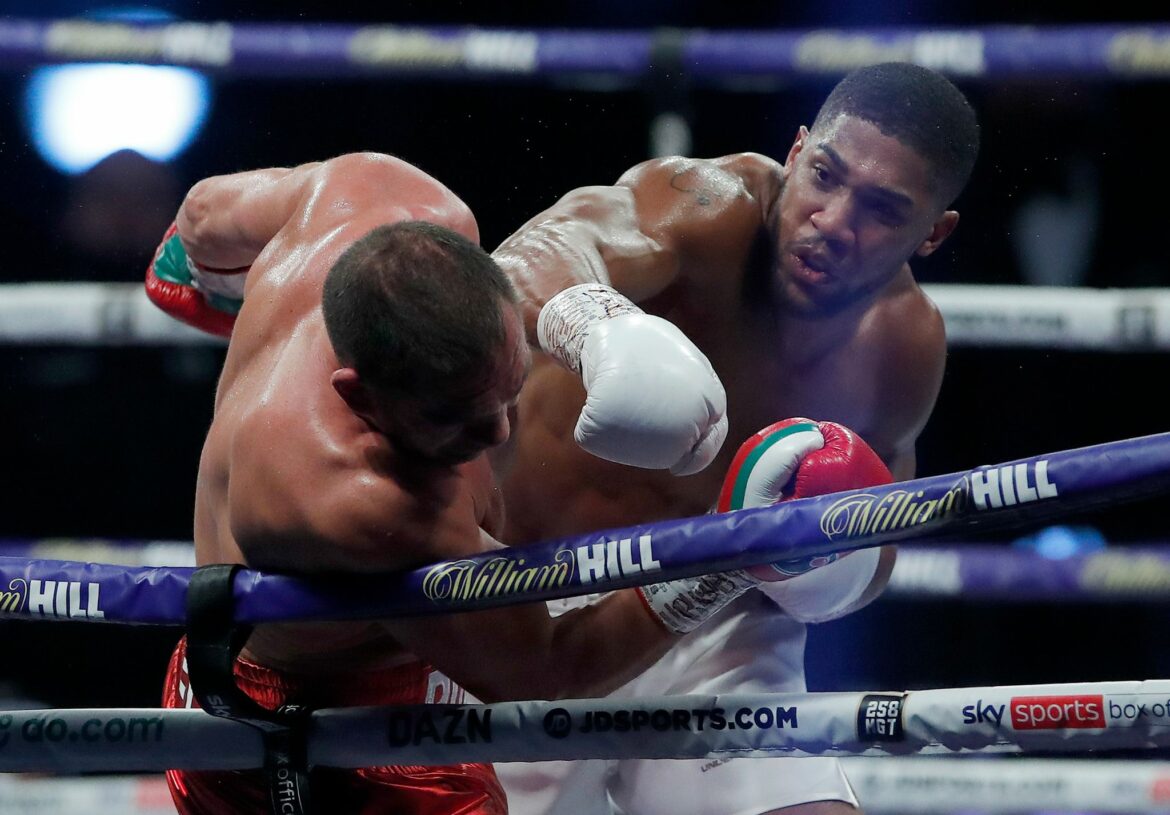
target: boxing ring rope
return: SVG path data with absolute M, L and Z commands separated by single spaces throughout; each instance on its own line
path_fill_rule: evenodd
M 964 542 L 945 547 L 911 545 L 900 548 L 897 561 L 883 597 L 899 599 L 926 599 L 959 598 L 988 601 L 1067 602 L 1170 601 L 1170 547 L 1163 544 L 1133 544 L 1057 558 L 1008 546 Z
M 307 730 L 308 766 L 355 768 L 391 764 L 430 765 L 477 762 L 644 758 L 763 758 L 784 755 L 894 755 L 983 752 L 1142 750 L 1170 747 L 1170 679 L 1139 682 L 1028 685 L 886 692 L 844 692 L 796 694 L 712 694 L 614 699 L 505 702 L 486 705 L 423 705 L 321 709 L 310 714 Z M 260 730 L 195 709 L 96 709 L 22 710 L 0 712 L 0 772 L 149 772 L 177 768 L 196 770 L 236 770 L 263 767 L 265 752 Z
M 1050 75 L 1121 81 L 1170 78 L 1170 27 L 1163 24 L 1046 28 L 1000 27 L 927 30 L 906 28 L 772 32 L 554 32 L 382 26 L 242 25 L 221 22 L 138 25 L 84 21 L 37 21 L 0 19 L 0 69 L 19 70 L 46 62 L 119 61 L 177 64 L 230 76 L 411 76 L 425 79 L 563 81 L 602 74 L 636 81 L 666 68 L 693 82 L 718 83 L 727 91 L 767 90 L 781 81 L 818 79 L 883 59 L 908 60 L 973 80 Z M 987 812 L 1058 806 L 1104 812 L 1165 812 L 1170 794 L 1170 766 L 1160 762 L 994 761 L 901 758 L 897 763 L 849 758 L 848 773 L 868 811 L 937 812 L 937 794 L 949 794 Z M 1164 350 L 1170 343 L 1166 299 L 1162 290 L 1097 290 L 927 286 L 943 312 L 951 345 L 1015 346 L 1114 351 Z M 1166 593 L 1166 558 L 1159 552 L 1104 552 L 1047 563 L 1048 573 L 1013 582 L 1009 565 L 1035 556 L 998 547 L 984 554 L 966 545 L 962 550 L 904 549 L 889 591 L 942 596 L 982 585 L 993 596 L 1019 590 L 1147 599 Z M 26 286 L 0 286 L 0 342 L 25 344 L 134 345 L 217 345 L 221 342 L 165 319 L 146 305 L 138 284 L 61 285 L 39 290 Z M 64 753 L 98 732 L 97 744 L 118 731 L 95 730 L 85 711 L 23 711 L 0 729 L 0 764 L 21 750 L 10 736 L 36 720 L 45 726 L 60 714 L 74 715 L 58 744 L 42 737 L 41 746 Z M 1163 684 L 1125 683 L 1099 695 L 1122 706 L 1167 703 Z M 1039 728 L 1025 749 L 1061 750 L 1081 737 L 1087 745 L 1070 750 L 1108 748 L 1089 728 L 1070 739 Z M 940 706 L 937 720 L 918 712 L 924 735 L 937 735 L 959 725 L 955 722 L 972 700 L 956 698 Z M 1097 686 L 1049 686 L 1015 690 L 1019 694 L 1062 696 L 1085 709 Z M 236 728 L 230 738 L 206 742 L 217 754 L 244 736 L 239 725 L 193 711 L 128 711 L 129 716 L 198 713 L 199 719 Z M 1143 729 L 1108 725 L 1105 729 L 1165 746 L 1165 720 Z M 70 616 L 75 605 L 85 614 L 89 604 L 66 583 L 47 601 Z M 979 693 L 979 708 L 987 711 L 993 688 L 878 695 L 916 704 L 926 693 Z M 803 726 L 808 713 L 826 703 L 806 694 L 791 700 Z M 389 720 L 370 721 L 372 740 L 388 740 Z M 840 703 L 835 727 L 848 732 L 847 703 Z M 784 708 L 783 700 L 749 697 L 761 707 Z M 0 814 L 4 808 L 10 778 L 0 777 Z M 117 711 L 90 711 L 105 727 Z M 768 734 L 795 737 L 796 729 L 777 728 Z M 1036 781 L 1037 772 L 1061 777 L 1059 781 Z M 1009 711 L 1016 696 L 996 697 Z M 111 778 L 72 781 L 94 786 Z M 448 745 L 442 748 L 443 761 L 453 760 Z M 64 758 L 66 773 L 80 770 Z M 1142 577 L 1156 563 L 1153 581 Z M 21 288 L 19 303 L 9 296 Z
M 1041 759 L 999 760 L 919 758 L 909 757 L 893 762 L 862 758 L 843 758 L 842 764 L 867 813 L 922 815 L 940 812 L 940 801 L 961 801 L 963 810 L 984 813 L 1057 812 L 1085 812 L 1131 815 L 1138 813 L 1165 813 L 1170 806 L 1170 762 L 1154 761 Z
M 1002 347 L 1006 346 L 1118 352 L 1170 350 L 1170 289 L 1118 289 L 940 284 L 929 284 L 922 287 L 941 309 L 950 346 Z M 139 283 L 39 283 L 0 285 L 0 344 L 127 346 L 140 345 L 224 345 L 224 341 L 173 320 L 148 301 Z
M 227 346 L 222 338 L 210 335 L 171 318 L 148 300 L 141 283 L 29 283 L 0 285 L 0 342 L 25 345 L 75 345 L 90 346 L 157 345 L 198 345 Z
M 1040 75 L 1090 77 L 1121 81 L 1170 77 L 1166 48 L 1170 38 L 1170 26 L 1163 23 L 1068 26 L 909 27 L 789 30 L 536 30 L 380 25 L 292 24 L 243 24 L 220 21 L 143 23 L 81 19 L 42 20 L 9 18 L 0 20 L 0 67 L 16 70 L 53 62 L 106 61 L 180 65 L 236 77 L 415 76 L 433 79 L 505 78 L 560 79 L 583 74 L 638 78 L 665 67 L 683 72 L 688 80 L 722 82 L 729 90 L 759 87 L 726 82 L 741 77 L 787 80 L 841 74 L 857 66 L 883 61 L 910 61 L 959 76 L 999 79 Z
M 958 598 L 991 601 L 1017 601 L 1058 603 L 1135 601 L 1170 602 L 1170 543 L 1137 543 L 1056 558 L 1029 549 L 967 540 L 939 544 L 911 542 L 901 547 L 888 586 L 878 600 L 883 598 L 908 600 Z M 195 566 L 194 548 L 190 542 L 121 540 L 94 538 L 0 539 L 0 557 L 45 560 L 79 560 L 129 566 Z
M 897 693 L 737 694 L 616 700 L 503 703 L 485 706 L 432 705 L 316 710 L 307 730 L 309 764 L 348 767 L 374 764 L 575 758 L 746 756 L 825 754 L 899 755 L 905 752 L 1142 749 L 1170 746 L 1170 680 L 949 689 Z M 1164 491 L 1170 475 L 1170 433 L 1065 451 L 964 472 L 809 498 L 769 507 L 573 536 L 522 549 L 433 564 L 401 575 L 304 580 L 243 570 L 234 575 L 232 619 L 246 623 L 379 617 L 472 609 L 577 594 L 797 556 L 846 550 L 1067 511 Z M 0 771 L 149 771 L 187 764 L 194 751 L 194 769 L 255 767 L 263 763 L 262 735 L 250 726 L 197 711 L 136 710 L 18 711 L 0 714 Z M 125 568 L 99 564 L 0 558 L 0 611 L 13 617 L 173 625 L 184 623 L 186 596 L 195 568 Z M 191 750 L 224 739 L 233 750 Z M 248 728 L 248 737 L 231 735 L 225 727 Z
M 348 575 L 308 580 L 241 569 L 232 580 L 236 621 L 243 624 L 404 616 L 461 611 L 596 592 L 776 561 L 997 526 L 1157 494 L 1170 485 L 1170 432 L 1033 457 L 966 471 L 792 501 L 774 506 L 604 530 L 433 564 L 408 572 L 382 576 Z M 0 612 L 13 616 L 180 626 L 186 619 L 186 589 L 196 569 L 185 567 L 128 568 L 92 563 L 0 557 Z
M 1017 813 L 1028 810 L 1092 812 L 1104 815 L 1131 815 L 1166 812 L 1170 796 L 1170 762 L 1105 759 L 1052 759 L 980 760 L 974 756 L 955 758 L 906 756 L 894 762 L 871 758 L 845 758 L 841 759 L 855 791 L 871 815 L 932 815 L 939 811 L 939 801 L 962 801 L 967 808 L 983 813 Z M 26 815 L 30 812 L 49 812 L 59 815 L 84 815 L 95 810 L 126 815 L 173 815 L 174 807 L 162 776 L 96 776 L 69 779 L 0 775 L 0 815 Z

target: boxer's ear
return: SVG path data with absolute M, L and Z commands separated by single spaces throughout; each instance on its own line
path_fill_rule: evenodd
M 918 257 L 925 257 L 933 253 L 955 229 L 959 220 L 959 212 L 952 210 L 947 210 L 932 225 L 930 233 L 914 252 Z
M 809 129 L 804 125 L 800 126 L 784 162 L 784 167 L 785 175 L 791 171 L 797 157 L 803 150 L 809 135 Z
M 378 428 L 375 399 L 354 368 L 346 367 L 334 371 L 331 377 L 331 385 L 352 412 L 373 426 Z

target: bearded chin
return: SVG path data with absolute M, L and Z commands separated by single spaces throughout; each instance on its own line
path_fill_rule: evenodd
M 774 291 L 774 301 L 782 313 L 793 317 L 805 319 L 826 319 L 836 316 L 856 302 L 864 293 L 844 291 L 827 293 L 816 299 L 811 298 L 798 286 L 781 278 L 775 280 L 773 287 Z

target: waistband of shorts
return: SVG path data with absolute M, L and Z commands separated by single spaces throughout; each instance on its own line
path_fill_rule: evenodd
M 418 659 L 393 666 L 353 670 L 336 674 L 305 674 L 278 670 L 238 656 L 234 669 L 238 687 L 251 696 L 272 699 L 274 695 L 281 699 L 317 707 L 332 705 L 362 705 L 413 704 L 431 701 L 450 702 L 463 696 L 462 689 L 430 665 Z M 177 647 L 180 659 L 185 659 L 187 642 L 184 636 Z

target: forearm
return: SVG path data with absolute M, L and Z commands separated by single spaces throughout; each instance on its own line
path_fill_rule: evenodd
M 176 217 L 178 232 L 189 257 L 198 264 L 214 269 L 231 269 L 249 266 L 268 243 L 291 220 L 310 192 L 318 164 L 308 164 L 293 168 L 271 168 L 208 178 L 196 183 L 187 194 Z
M 648 613 L 632 589 L 612 593 L 599 602 L 579 608 L 549 620 L 550 629 L 542 651 L 527 660 L 517 652 L 506 673 L 497 678 L 487 677 L 481 690 L 483 700 L 583 698 L 604 696 L 637 676 L 661 658 L 679 638 Z
M 668 631 L 661 621 L 650 614 L 635 590 L 625 590 L 610 594 L 600 602 L 558 617 L 551 664 L 555 665 L 560 675 L 558 682 L 560 698 L 581 698 L 602 696 L 620 687 L 643 672 L 656 662 L 681 639 L 680 635 Z
M 609 594 L 601 602 L 574 610 L 553 619 L 544 604 L 539 602 L 498 609 L 425 619 L 402 619 L 388 625 L 392 633 L 403 645 L 456 680 L 483 701 L 574 698 L 605 695 L 648 668 L 679 639 L 649 614 L 632 589 Z
M 548 210 L 529 221 L 495 250 L 492 256 L 510 278 L 520 294 L 521 307 L 530 341 L 536 343 L 535 328 L 541 307 L 558 292 L 580 283 L 599 283 L 613 287 L 632 300 L 637 301 L 657 293 L 673 278 L 676 266 L 672 254 L 644 233 L 639 225 L 632 192 L 626 188 L 593 187 L 572 191 Z

